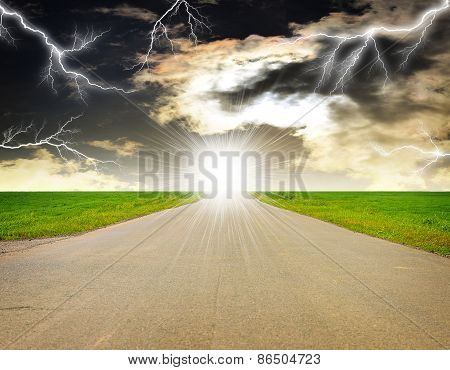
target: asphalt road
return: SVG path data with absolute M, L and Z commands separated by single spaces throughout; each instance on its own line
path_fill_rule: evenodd
M 217 202 L 204 200 L 195 204 L 159 213 L 78 236 L 0 256 L 0 347 L 14 349 L 437 349 L 450 347 L 450 259 L 445 258 L 348 231 L 330 224 L 265 205 L 254 200 Z

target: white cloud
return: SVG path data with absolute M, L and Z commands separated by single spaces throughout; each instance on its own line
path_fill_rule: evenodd
M 263 94 L 252 102 L 244 104 L 240 110 L 235 107 L 226 107 L 217 95 L 218 94 L 241 90 L 247 85 L 260 81 L 268 71 L 275 70 L 289 63 L 304 60 L 315 54 L 315 48 L 299 48 L 293 45 L 279 45 L 280 39 L 253 36 L 243 40 L 222 40 L 192 48 L 189 43 L 180 42 L 180 54 L 173 56 L 160 56 L 154 71 L 144 70 L 134 77 L 134 82 L 137 87 L 143 88 L 146 82 L 157 82 L 171 89 L 172 95 L 161 98 L 160 107 L 155 113 L 162 124 L 168 123 L 175 118 L 182 117 L 190 121 L 192 129 L 204 134 L 211 134 L 236 128 L 245 123 L 270 124 L 279 127 L 287 127 L 303 114 L 310 106 L 315 97 L 304 100 L 299 94 L 284 98 L 271 93 Z

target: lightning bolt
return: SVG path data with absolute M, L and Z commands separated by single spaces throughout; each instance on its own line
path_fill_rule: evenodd
M 19 26 L 21 30 L 33 35 L 37 37 L 48 53 L 48 64 L 45 69 L 43 81 L 47 81 L 50 85 L 54 92 L 57 92 L 55 88 L 55 74 L 60 73 L 73 82 L 82 101 L 86 104 L 83 88 L 82 86 L 90 87 L 104 91 L 114 90 L 123 93 L 133 92 L 112 86 L 92 81 L 88 76 L 84 74 L 69 68 L 66 62 L 67 58 L 75 58 L 74 54 L 78 53 L 86 49 L 98 39 L 109 31 L 105 31 L 95 35 L 93 30 L 88 30 L 83 37 L 79 36 L 76 29 L 74 35 L 74 41 L 72 47 L 68 49 L 64 49 L 60 47 L 42 30 L 34 26 L 18 12 L 8 8 L 0 1 L 0 37 L 9 44 L 14 45 L 16 40 L 5 23 L 8 20 L 15 21 Z
M 426 137 L 433 147 L 433 150 L 428 150 L 412 145 L 406 145 L 387 151 L 382 148 L 378 146 L 374 146 L 374 149 L 380 154 L 385 157 L 389 157 L 399 152 L 404 151 L 412 151 L 417 153 L 428 158 L 423 166 L 414 172 L 414 174 L 420 174 L 426 169 L 439 161 L 444 159 L 450 157 L 450 153 L 444 152 L 439 148 L 431 135 L 423 128 L 423 124 L 421 124 L 421 133 Z
M 372 61 L 370 71 L 375 65 L 379 65 L 385 75 L 384 86 L 390 79 L 390 74 L 377 40 L 380 35 L 387 34 L 403 34 L 407 35 L 415 32 L 419 32 L 418 40 L 413 44 L 400 51 L 403 56 L 399 69 L 404 68 L 412 55 L 425 40 L 427 32 L 437 17 L 441 15 L 450 8 L 449 0 L 444 0 L 439 6 L 429 9 L 412 25 L 408 27 L 393 28 L 382 26 L 373 27 L 362 33 L 350 35 L 335 35 L 322 32 L 305 36 L 300 36 L 286 42 L 280 43 L 280 45 L 287 44 L 293 44 L 312 39 L 328 39 L 336 43 L 332 50 L 323 57 L 325 61 L 317 68 L 322 70 L 321 76 L 315 88 L 315 92 L 330 80 L 334 69 L 336 77 L 336 82 L 329 94 L 332 94 L 339 90 L 343 91 L 344 87 L 352 78 L 355 69 L 364 53 L 372 47 L 377 57 Z M 339 60 L 339 53 L 344 46 L 352 43 L 356 44 L 350 54 L 341 60 Z
M 3 132 L 3 138 L 0 143 L 0 148 L 4 149 L 15 150 L 32 147 L 51 147 L 56 149 L 59 155 L 64 161 L 68 161 L 68 155 L 70 155 L 79 161 L 93 167 L 97 170 L 99 164 L 113 164 L 119 166 L 115 161 L 103 161 L 89 156 L 74 148 L 71 139 L 77 131 L 67 127 L 72 123 L 84 115 L 72 116 L 64 123 L 59 125 L 58 129 L 43 138 L 42 134 L 45 124 L 38 128 L 32 123 L 26 126 L 22 125 L 17 127 L 13 126 Z M 20 142 L 21 137 L 33 135 L 33 139 L 25 142 Z
M 149 67 L 150 57 L 154 50 L 156 43 L 161 39 L 165 39 L 170 45 L 172 52 L 174 52 L 174 45 L 172 40 L 170 37 L 168 27 L 165 23 L 180 12 L 180 9 L 183 9 L 187 16 L 187 22 L 189 29 L 189 38 L 196 46 L 198 42 L 198 38 L 196 32 L 197 28 L 211 30 L 207 18 L 200 14 L 198 8 L 194 7 L 186 0 L 176 0 L 158 20 L 154 24 L 152 29 L 147 35 L 150 40 L 149 46 L 145 54 L 139 58 L 138 63 L 132 66 L 130 69 L 137 69 L 138 72 L 144 68 Z

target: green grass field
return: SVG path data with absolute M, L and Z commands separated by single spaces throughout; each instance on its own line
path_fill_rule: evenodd
M 0 193 L 0 240 L 6 240 L 40 238 L 74 234 L 106 226 L 124 220 L 141 216 L 169 208 L 175 207 L 190 203 L 199 199 L 198 195 L 191 193 L 161 193 L 107 192 L 34 192 L 24 193 Z
M 276 193 L 255 193 L 256 198 L 266 203 L 339 225 L 348 229 L 418 248 L 446 256 L 450 256 L 450 193 L 406 192 L 369 192 L 365 193 L 347 192 L 316 192 L 308 193 L 309 198 L 305 198 L 305 194 L 292 192 L 280 192 Z

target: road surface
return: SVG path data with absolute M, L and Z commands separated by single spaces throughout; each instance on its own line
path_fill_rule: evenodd
M 223 201 L 204 200 L 194 204 L 166 211 L 63 240 L 0 256 L 0 347 L 14 349 L 437 349 L 450 347 L 450 259 L 352 232 L 327 223 L 262 204 L 254 200 Z

